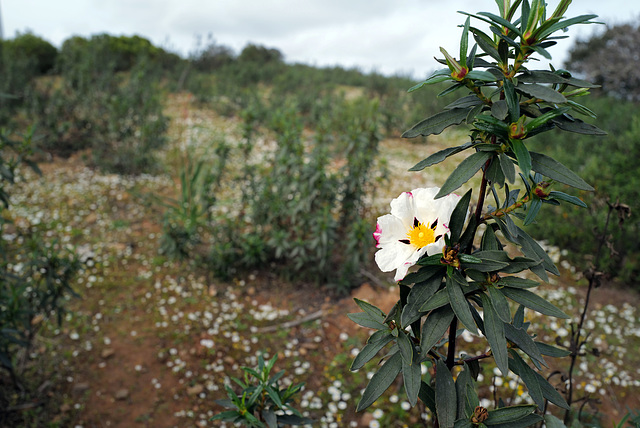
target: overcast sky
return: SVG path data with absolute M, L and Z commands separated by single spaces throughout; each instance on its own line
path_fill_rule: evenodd
M 197 35 L 205 39 L 211 33 L 217 43 L 228 46 L 238 52 L 249 42 L 279 49 L 287 62 L 300 62 L 320 66 L 341 65 L 345 67 L 357 67 L 366 72 L 374 70 L 387 74 L 402 73 L 422 77 L 438 66 L 433 60 L 442 45 L 455 56 L 460 35 L 459 25 L 466 19 L 457 10 L 474 13 L 482 10 L 497 13 L 495 0 L 186 0 L 0 0 L 0 12 L 5 38 L 15 37 L 16 32 L 29 30 L 59 47 L 63 41 L 74 35 L 88 36 L 100 33 L 116 35 L 141 35 L 157 45 L 185 56 L 195 50 Z M 613 24 L 640 19 L 640 0 L 574 0 L 566 15 L 573 16 L 591 13 L 599 15 L 599 20 Z M 550 50 L 554 64 L 561 65 L 572 42 L 562 41 Z M 587 37 L 597 26 L 571 26 L 570 36 Z M 559 0 L 549 0 L 549 9 L 554 9 Z

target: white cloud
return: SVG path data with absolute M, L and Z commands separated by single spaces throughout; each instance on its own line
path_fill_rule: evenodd
M 195 48 L 196 35 L 212 34 L 216 41 L 239 51 L 249 42 L 278 48 L 288 61 L 324 65 L 358 66 L 365 71 L 375 70 L 386 73 L 409 71 L 420 77 L 437 67 L 432 56 L 440 56 L 438 49 L 442 45 L 455 56 L 460 35 L 459 26 L 465 19 L 457 10 L 472 12 L 483 10 L 495 11 L 494 0 L 459 0 L 455 2 L 439 0 L 168 0 L 6 0 L 0 4 L 6 37 L 12 37 L 16 30 L 23 31 L 27 29 L 59 46 L 67 38 L 73 35 L 88 36 L 99 33 L 138 35 L 148 38 L 154 43 L 186 55 Z M 569 9 L 569 16 L 596 12 L 604 21 L 613 23 L 626 22 L 640 15 L 640 4 L 626 0 L 610 0 L 606 3 L 594 0 L 576 0 Z M 569 34 L 572 38 L 551 49 L 556 63 L 562 60 L 575 35 L 586 36 L 593 31 L 591 25 L 585 29 L 573 27 Z M 549 8 L 554 8 L 558 0 L 551 0 Z

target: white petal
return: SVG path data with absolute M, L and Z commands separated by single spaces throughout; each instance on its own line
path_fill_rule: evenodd
M 389 272 L 402 266 L 412 255 L 416 251 L 415 247 L 396 241 L 397 242 L 392 242 L 386 245 L 375 253 L 375 260 L 382 272 Z
M 396 242 L 403 239 L 407 239 L 407 235 L 408 231 L 401 219 L 398 218 L 390 214 L 387 214 L 378 218 L 376 231 L 378 243 L 378 247 L 382 247 L 389 244 L 389 243 Z
M 427 251 L 427 246 L 413 252 L 397 269 L 394 278 L 396 282 L 402 279 L 406 276 L 409 269 L 410 268 L 415 265 L 422 255 Z
M 391 206 L 391 215 L 392 215 L 400 219 L 403 223 L 405 227 L 405 230 L 407 230 L 413 226 L 415 212 L 414 195 L 410 192 L 404 192 L 398 197 L 392 200 L 390 204 Z

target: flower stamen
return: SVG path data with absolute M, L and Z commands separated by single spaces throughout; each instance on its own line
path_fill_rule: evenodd
M 401 241 L 409 244 L 419 249 L 425 247 L 430 244 L 434 243 L 436 241 L 435 232 L 435 228 L 437 225 L 437 219 L 432 225 L 432 227 L 428 227 L 427 225 L 421 223 L 416 219 L 414 217 L 414 226 L 407 232 L 408 243 L 406 239 Z

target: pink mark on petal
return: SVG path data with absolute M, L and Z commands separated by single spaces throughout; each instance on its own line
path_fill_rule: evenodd
M 379 248 L 381 247 L 380 243 L 380 239 L 382 232 L 382 231 L 381 227 L 379 223 L 377 223 L 375 233 L 374 231 L 373 236 L 376 241 L 376 247 Z
M 405 192 L 408 196 L 413 197 L 413 196 L 412 192 Z

